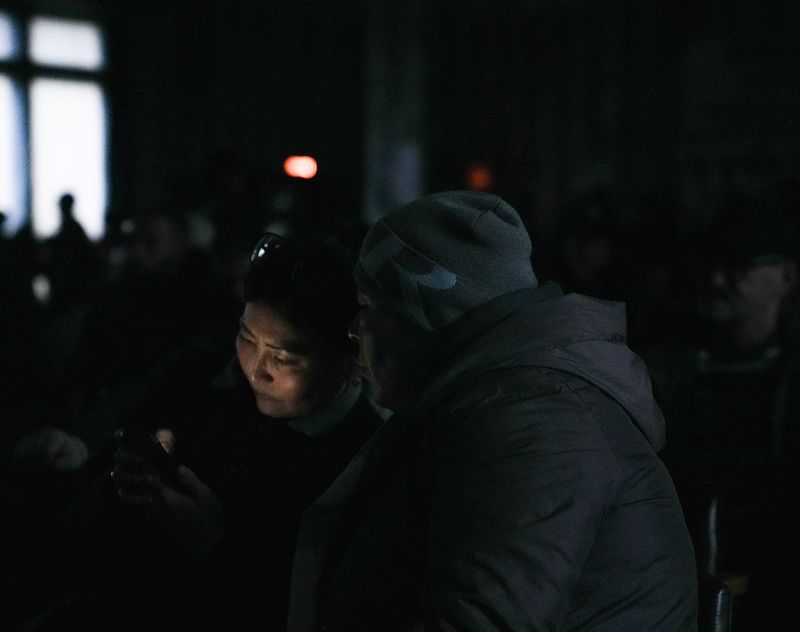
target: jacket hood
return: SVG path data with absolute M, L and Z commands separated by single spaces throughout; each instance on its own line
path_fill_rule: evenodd
M 625 307 L 623 303 L 601 300 L 578 294 L 564 295 L 556 284 L 546 284 L 541 287 L 511 292 L 475 309 L 453 326 L 439 346 L 437 356 L 445 358 L 440 371 L 433 370 L 433 379 L 422 398 L 436 397 L 436 393 L 448 392 L 491 371 L 516 367 L 537 367 L 561 370 L 579 377 L 600 389 L 623 407 L 654 449 L 658 451 L 664 444 L 664 418 L 653 397 L 649 374 L 644 363 L 626 344 L 625 329 Z

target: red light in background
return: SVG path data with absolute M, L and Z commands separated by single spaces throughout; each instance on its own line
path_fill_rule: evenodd
M 284 163 L 284 172 L 291 177 L 306 179 L 311 179 L 317 174 L 317 162 L 312 156 L 288 156 Z
M 479 191 L 487 191 L 494 185 L 494 177 L 490 168 L 486 165 L 482 163 L 473 163 L 468 169 L 466 177 L 466 182 L 469 189 Z

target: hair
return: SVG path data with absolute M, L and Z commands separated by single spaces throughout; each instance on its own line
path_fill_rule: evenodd
M 244 297 L 246 302 L 257 302 L 279 310 L 294 325 L 306 333 L 323 348 L 335 353 L 352 354 L 355 350 L 354 344 L 348 337 L 348 329 L 358 311 L 352 271 L 353 266 L 352 259 L 344 250 L 328 243 L 316 244 L 300 248 L 287 242 L 285 247 L 251 263 L 244 282 Z

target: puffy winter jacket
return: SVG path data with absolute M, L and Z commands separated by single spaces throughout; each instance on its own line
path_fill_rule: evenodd
M 652 397 L 648 374 L 639 358 L 624 343 L 624 305 L 564 294 L 555 286 L 509 293 L 471 312 L 448 331 L 429 384 L 414 406 L 390 419 L 320 500 L 306 512 L 296 553 L 289 630 L 512 630 L 675 631 L 696 629 L 696 572 L 693 549 L 671 479 L 656 453 L 663 441 L 663 418 Z

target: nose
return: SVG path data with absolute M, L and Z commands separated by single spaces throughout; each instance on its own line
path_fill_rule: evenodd
M 268 366 L 267 358 L 265 353 L 260 353 L 255 357 L 253 362 L 250 367 L 249 376 L 248 376 L 251 383 L 255 383 L 259 381 L 265 381 L 272 382 L 272 377 L 269 371 Z

